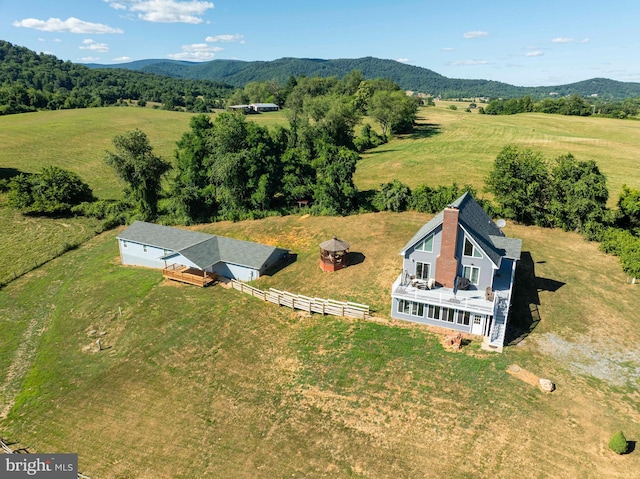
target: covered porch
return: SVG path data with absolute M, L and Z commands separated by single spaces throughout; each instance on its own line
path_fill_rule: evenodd
M 216 281 L 216 274 L 195 268 L 177 264 L 173 264 L 166 267 L 162 270 L 165 278 L 202 287 L 204 287 Z

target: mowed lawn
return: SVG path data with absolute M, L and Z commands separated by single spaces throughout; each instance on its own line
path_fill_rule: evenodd
M 450 103 L 437 102 L 435 107 L 421 108 L 416 132 L 401 137 L 362 155 L 356 174 L 356 183 L 360 189 L 376 189 L 382 183 L 397 179 L 413 188 L 421 184 L 435 186 L 456 182 L 461 186 L 468 182 L 480 191 L 497 155 L 504 146 L 510 144 L 540 152 L 551 164 L 558 156 L 571 153 L 580 161 L 594 160 L 606 177 L 613 207 L 624 183 L 640 189 L 640 121 L 599 118 L 589 118 L 533 113 L 505 116 L 482 115 L 465 112 L 463 102 L 455 112 L 445 107 Z
M 137 107 L 130 107 L 51 111 L 26 114 L 0 116 L 0 143 L 2 147 L 0 158 L 0 180 L 21 173 L 37 173 L 44 167 L 54 165 L 76 172 L 88 184 L 99 199 L 121 199 L 124 184 L 118 179 L 114 171 L 106 166 L 103 159 L 106 150 L 114 151 L 112 141 L 115 136 L 139 128 L 146 133 L 155 153 L 173 162 L 176 143 L 188 129 L 192 114 Z M 0 194 L 0 243 L 3 247 L 4 259 L 0 269 L 0 285 L 58 255 L 60 251 L 83 242 L 92 237 L 99 226 L 99 220 L 83 218 L 70 218 L 59 220 L 31 216 L 26 217 L 6 207 L 6 195 Z M 282 124 L 286 121 L 282 113 L 251 115 L 251 120 L 265 125 Z
M 12 408 L 0 425 L 2 437 L 34 452 L 77 452 L 82 473 L 99 478 L 296 477 L 420 478 L 425 477 L 545 477 L 622 478 L 640 467 L 638 452 L 619 457 L 607 449 L 608 438 L 619 428 L 634 442 L 640 435 L 638 397 L 640 357 L 637 315 L 640 303 L 637 287 L 627 284 L 615 258 L 600 253 L 596 246 L 571 233 L 508 224 L 506 234 L 523 238 L 523 262 L 515 323 L 526 326 L 535 317 L 534 329 L 502 354 L 483 352 L 476 339 L 457 353 L 442 348 L 443 332 L 389 320 L 390 286 L 402 267 L 397 251 L 430 216 L 413 213 L 378 213 L 341 218 L 287 217 L 248 222 L 202 225 L 195 229 L 292 248 L 298 260 L 272 276 L 253 282 L 258 286 L 371 304 L 375 316 L 369 321 L 302 315 L 221 286 L 203 289 L 164 281 L 159 271 L 119 265 L 115 230 L 101 235 L 0 290 L 0 329 L 13 331 L 10 337 L 1 334 L 0 357 L 1 410 Z M 350 241 L 361 262 L 337 273 L 322 273 L 318 267 L 318 244 L 333 235 Z M 505 372 L 512 363 L 556 382 L 558 390 L 549 395 Z M 105 350 L 94 352 L 97 337 Z

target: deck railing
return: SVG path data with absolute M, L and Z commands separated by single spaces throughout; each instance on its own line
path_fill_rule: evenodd
M 180 265 L 173 264 L 163 269 L 163 276 L 167 278 L 204 287 L 216 280 L 216 275 L 213 273 L 197 270 Z

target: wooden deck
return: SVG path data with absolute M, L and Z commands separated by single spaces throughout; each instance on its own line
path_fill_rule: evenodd
M 215 273 L 211 273 L 196 269 L 174 264 L 162 270 L 164 278 L 199 286 L 204 287 L 216 281 L 216 277 Z

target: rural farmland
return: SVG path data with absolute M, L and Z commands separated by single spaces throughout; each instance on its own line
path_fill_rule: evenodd
M 191 229 L 291 249 L 297 260 L 275 274 L 255 281 L 257 287 L 368 304 L 373 312 L 369 320 L 298 314 L 221 286 L 198 288 L 165 281 L 159 271 L 120 265 L 115 229 L 96 234 L 97 224 L 88 219 L 22 217 L 2 204 L 4 264 L 0 280 L 8 283 L 0 289 L 0 437 L 30 451 L 73 451 L 79 454 L 81 471 L 93 478 L 290 477 L 586 477 L 626 477 L 640 466 L 638 451 L 617 457 L 606 446 L 611 435 L 621 428 L 631 442 L 640 438 L 638 290 L 623 273 L 617 260 L 574 232 L 506 224 L 507 235 L 523 239 L 523 257 L 518 273 L 512 342 L 501 355 L 484 351 L 473 338 L 458 352 L 444 347 L 445 331 L 390 320 L 390 289 L 402 266 L 399 250 L 431 214 L 386 212 L 337 217 L 299 215 L 197 225 Z M 595 160 L 608 179 L 612 207 L 624 182 L 638 189 L 639 122 L 536 114 L 493 116 L 472 114 L 438 105 L 420 109 L 417 130 L 361 155 L 354 181 L 364 191 L 396 178 L 411 186 L 471 183 L 480 193 L 495 156 L 506 143 L 540 150 L 549 160 L 571 151 L 579 160 Z M 158 154 L 172 161 L 175 143 L 189 125 L 190 114 L 138 108 L 101 108 L 0 117 L 1 170 L 35 171 L 51 163 L 80 173 L 101 198 L 119 198 L 122 186 L 101 160 L 114 135 L 137 126 L 145 131 Z M 318 244 L 335 235 L 348 241 L 364 260 L 336 273 L 323 273 L 318 266 Z M 557 383 L 557 391 L 546 395 L 530 379 L 544 376 Z M 284 124 L 287 120 L 281 113 L 257 116 L 255 121 Z M 99 337 L 104 348 L 97 352 L 93 346 Z

